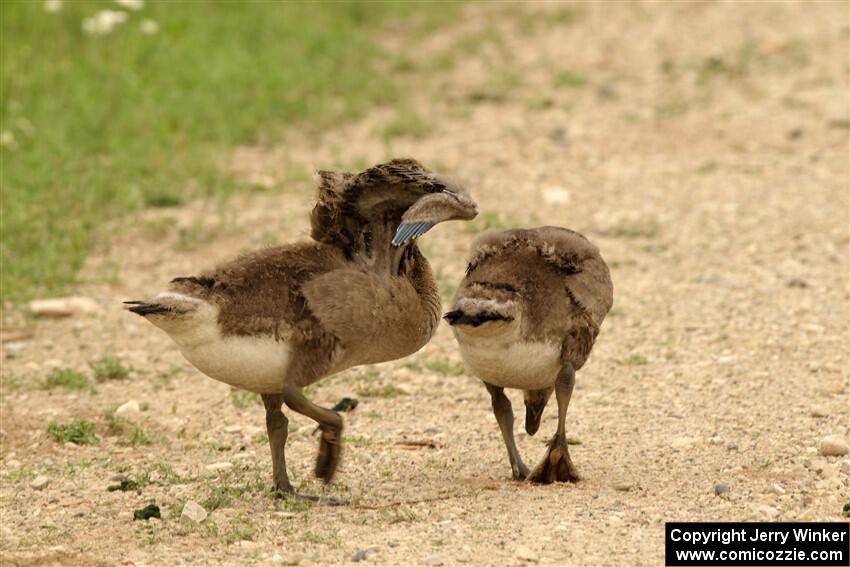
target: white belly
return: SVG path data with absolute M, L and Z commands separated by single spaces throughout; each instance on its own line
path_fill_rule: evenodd
M 527 390 L 542 389 L 553 386 L 561 367 L 560 360 L 561 348 L 559 344 L 543 342 L 517 342 L 507 341 L 500 337 L 483 337 L 458 335 L 462 357 L 473 374 L 487 382 L 497 386 Z
M 250 391 L 263 394 L 279 393 L 284 385 L 291 348 L 284 341 L 277 341 L 272 337 L 259 337 L 229 336 L 197 345 L 179 345 L 182 353 L 187 360 L 200 371 L 211 378 Z

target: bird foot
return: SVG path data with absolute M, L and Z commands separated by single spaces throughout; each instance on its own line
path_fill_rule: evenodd
M 321 436 L 315 472 L 316 476 L 322 480 L 327 484 L 331 481 L 339 464 L 341 452 L 341 440 L 342 426 L 336 427 L 324 424 L 320 426 L 321 432 Z
M 309 502 L 322 505 L 335 506 L 341 506 L 350 504 L 349 500 L 338 499 L 333 497 L 324 497 L 294 492 L 291 486 L 289 490 L 274 489 L 274 494 L 275 498 L 282 499 L 287 499 L 299 501 Z
M 566 438 L 563 436 L 556 435 L 550 443 L 546 454 L 539 464 L 536 466 L 526 478 L 527 481 L 535 483 L 548 484 L 554 482 L 577 482 L 580 478 L 577 471 L 570 457 Z
M 275 480 L 274 485 L 272 488 L 272 491 L 277 498 L 285 498 L 291 495 L 295 494 L 294 489 L 287 479 L 285 482 Z
M 517 466 L 512 466 L 512 479 L 515 481 L 524 481 L 528 476 L 530 471 L 526 465 L 521 462 L 516 465 Z

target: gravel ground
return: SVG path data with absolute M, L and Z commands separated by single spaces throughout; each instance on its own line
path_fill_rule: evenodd
M 18 565 L 476 564 L 659 565 L 665 520 L 839 520 L 850 490 L 850 456 L 821 456 L 818 444 L 828 434 L 848 438 L 848 8 L 846 3 L 694 3 L 533 5 L 520 14 L 501 5 L 471 4 L 457 24 L 422 41 L 409 80 L 420 85 L 415 117 L 382 110 L 313 138 L 293 137 L 275 146 L 239 148 L 222 169 L 255 183 L 259 190 L 222 204 L 196 202 L 182 209 L 148 210 L 113 230 L 109 244 L 90 259 L 78 294 L 96 301 L 94 313 L 34 320 L 15 307 L 4 310 L 0 564 Z M 318 440 L 308 419 L 290 414 L 289 467 L 300 490 L 351 500 L 350 506 L 312 506 L 270 497 L 271 466 L 261 403 L 191 369 L 162 332 L 120 309 L 120 301 L 159 290 L 171 276 L 188 275 L 247 248 L 305 238 L 313 189 L 302 173 L 312 168 L 378 162 L 391 155 L 408 155 L 465 181 L 483 210 L 478 220 L 437 227 L 421 241 L 448 299 L 462 276 L 467 246 L 482 228 L 555 224 L 577 229 L 599 245 L 612 270 L 616 301 L 588 363 L 579 373 L 566 427 L 583 481 L 575 485 L 530 486 L 510 481 L 510 467 L 483 385 L 465 371 L 446 325 L 425 349 L 403 361 L 351 370 L 317 384 L 310 396 L 325 406 L 351 395 L 361 403 L 346 419 L 344 460 L 335 482 L 325 489 L 311 477 Z M 42 386 L 51 368 L 70 368 L 90 375 L 89 363 L 108 354 L 132 369 L 127 378 L 98 381 L 94 391 Z M 59 443 L 48 435 L 48 422 L 94 421 L 96 444 Z M 552 402 L 534 439 L 517 427 L 520 451 L 532 463 L 540 457 L 557 421 Z M 210 514 L 200 524 L 180 514 L 191 500 Z M 133 511 L 154 502 L 163 518 L 133 521 Z M 461 52 L 455 67 L 440 68 L 440 56 Z M 123 479 L 139 483 L 126 491 L 107 489 Z M 519 392 L 509 392 L 517 410 L 523 409 Z

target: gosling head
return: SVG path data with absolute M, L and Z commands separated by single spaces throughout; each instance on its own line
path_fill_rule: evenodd
M 363 221 L 367 219 L 390 223 L 393 232 L 392 246 L 399 247 L 419 237 L 438 223 L 450 220 L 470 220 L 478 214 L 477 205 L 458 182 L 430 171 L 414 159 L 404 158 L 376 165 L 356 174 L 324 171 L 320 171 L 319 198 L 311 216 L 313 238 L 323 242 L 337 242 L 347 245 L 357 242 L 361 235 Z
M 401 218 L 391 244 L 397 247 L 417 238 L 429 230 L 438 223 L 451 220 L 472 220 L 478 213 L 478 207 L 460 183 L 450 178 L 429 171 L 414 159 L 395 159 L 390 162 L 373 167 L 358 175 L 356 183 L 366 184 L 374 189 L 361 192 L 359 202 L 361 206 L 367 206 L 381 202 L 392 203 L 391 207 L 400 206 Z M 386 200 L 386 193 L 392 194 L 392 200 Z
M 400 246 L 422 235 L 438 223 L 451 220 L 472 220 L 478 213 L 477 205 L 460 185 L 444 178 L 434 176 L 438 181 L 438 186 L 443 186 L 435 192 L 426 193 L 416 200 L 404 213 L 392 242 L 393 246 Z

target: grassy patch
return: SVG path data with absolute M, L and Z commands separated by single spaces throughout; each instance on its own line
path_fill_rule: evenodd
M 50 437 L 59 442 L 68 442 L 80 445 L 87 445 L 94 444 L 98 441 L 95 435 L 95 425 L 93 422 L 84 420 L 76 420 L 64 425 L 54 421 L 49 422 L 47 431 Z
M 255 406 L 261 404 L 261 399 L 260 395 L 255 393 L 244 390 L 231 390 L 231 401 L 234 406 L 238 408 L 245 408 Z
M 392 384 L 387 384 L 383 386 L 365 386 L 360 388 L 355 392 L 360 396 L 364 397 L 383 398 L 394 398 L 402 395 L 406 395 L 406 392 Z
M 122 436 L 126 439 L 126 443 L 134 447 L 151 445 L 153 441 L 151 437 L 143 428 L 126 418 L 109 413 L 106 416 L 108 434 Z
M 455 278 L 448 277 L 438 272 L 437 278 L 438 284 L 441 294 L 441 299 L 444 304 L 449 304 L 456 294 L 458 286 Z
M 310 531 L 306 531 L 302 534 L 301 539 L 302 541 L 315 544 L 325 545 L 329 545 L 333 547 L 339 547 L 341 543 L 340 539 L 335 530 L 331 530 L 331 531 L 324 533 Z
M 50 371 L 47 376 L 45 382 L 45 388 L 50 389 L 61 387 L 71 390 L 84 390 L 95 391 L 88 377 L 80 372 L 65 368 L 63 369 L 55 368 Z
M 220 508 L 226 508 L 232 505 L 232 497 L 235 491 L 231 488 L 227 486 L 216 486 L 208 497 L 200 503 L 208 512 L 212 512 Z
M 342 440 L 344 444 L 352 446 L 364 447 L 371 446 L 373 443 L 371 439 L 363 436 L 344 436 Z
M 372 381 L 379 379 L 381 375 L 377 369 L 372 368 L 368 368 L 363 370 L 359 373 L 358 378 L 363 380 Z
M 258 530 L 246 520 L 242 519 L 231 527 L 225 537 L 226 544 L 231 544 L 240 541 L 253 541 L 256 537 L 258 533 Z
M 498 104 L 506 102 L 516 90 L 522 86 L 523 80 L 521 76 L 515 72 L 503 71 L 494 74 L 488 78 L 486 82 L 470 92 L 468 96 L 469 102 L 476 103 L 489 103 Z
M 163 208 L 174 207 L 178 207 L 184 203 L 184 197 L 180 194 L 172 191 L 164 190 L 159 190 L 145 196 L 144 204 L 149 207 Z
M 429 134 L 432 130 L 432 125 L 420 114 L 414 110 L 409 108 L 403 108 L 398 110 L 395 114 L 386 124 L 383 128 L 381 135 L 386 143 L 396 138 L 405 137 L 417 139 L 422 138 Z
M 394 103 L 402 92 L 389 73 L 380 72 L 384 53 L 374 40 L 389 18 L 406 18 L 396 24 L 414 32 L 450 20 L 456 3 L 276 2 L 149 2 L 106 35 L 84 33 L 83 22 L 104 8 L 119 10 L 119 6 L 96 0 L 65 1 L 59 13 L 46 13 L 43 1 L 7 0 L 0 11 L 0 152 L 3 162 L 0 180 L 3 190 L 0 256 L 4 266 L 1 278 L 3 299 L 23 300 L 34 295 L 55 293 L 74 281 L 86 255 L 107 220 L 139 207 L 172 207 L 190 198 L 225 194 L 247 187 L 220 172 L 219 164 L 230 147 L 276 139 L 287 125 L 318 128 L 356 117 L 371 105 Z M 159 24 L 157 33 L 146 33 L 141 21 L 152 20 Z
M 585 86 L 588 82 L 587 78 L 583 75 L 577 72 L 568 70 L 564 70 L 557 73 L 554 78 L 554 83 L 556 87 L 569 88 L 577 88 Z
M 175 218 L 171 217 L 164 217 L 143 222 L 140 227 L 143 238 L 150 241 L 159 241 L 164 239 L 175 229 L 177 222 Z
M 118 380 L 127 378 L 132 368 L 125 366 L 118 358 L 108 355 L 96 361 L 90 363 L 96 381 L 101 382 L 109 380 Z
M 627 357 L 618 361 L 621 365 L 630 366 L 642 366 L 648 364 L 648 360 L 645 356 L 638 353 L 633 353 Z
M 424 364 L 427 369 L 445 376 L 459 376 L 465 373 L 464 367 L 460 366 L 454 365 L 446 361 L 441 361 L 429 361 Z

